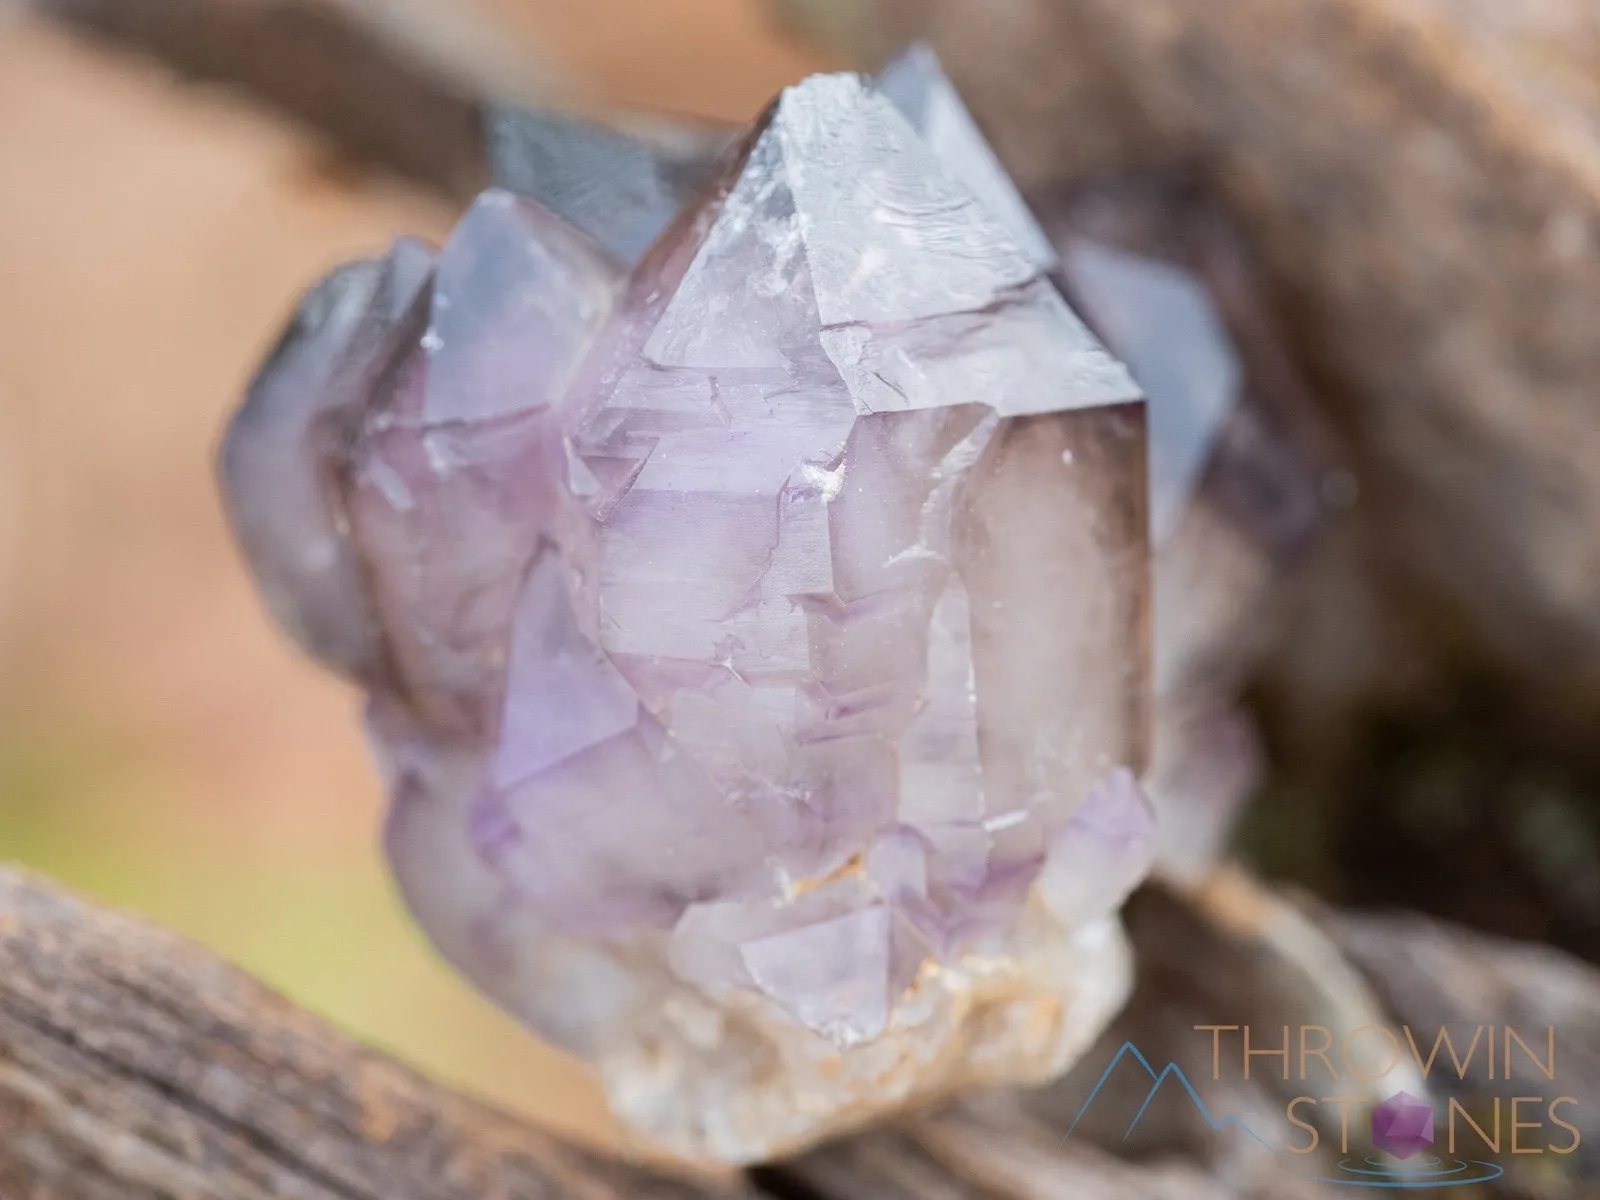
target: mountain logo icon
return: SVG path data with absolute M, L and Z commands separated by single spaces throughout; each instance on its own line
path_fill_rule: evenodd
M 1067 1131 L 1067 1137 L 1071 1136 L 1123 1061 L 1131 1058 L 1151 1080 L 1149 1089 L 1123 1134 L 1123 1140 L 1127 1140 L 1134 1132 L 1150 1107 L 1165 1086 L 1172 1083 L 1181 1088 L 1191 1104 L 1212 1131 L 1220 1133 L 1230 1129 L 1238 1131 L 1270 1151 L 1272 1146 L 1235 1115 L 1218 1117 L 1213 1114 L 1182 1069 L 1175 1062 L 1169 1062 L 1158 1071 L 1134 1043 L 1128 1040 L 1122 1044 L 1089 1093 Z
M 1403 1163 L 1376 1154 L 1365 1157 L 1347 1155 L 1337 1162 L 1334 1174 L 1303 1174 L 1305 1178 L 1324 1184 L 1384 1190 L 1438 1190 L 1476 1185 L 1499 1178 L 1505 1173 L 1498 1164 L 1480 1160 L 1447 1160 L 1425 1155 Z M 1066 1132 L 1071 1137 L 1126 1059 L 1132 1061 L 1149 1080 L 1149 1087 L 1121 1137 L 1128 1141 L 1162 1092 L 1178 1090 L 1213 1133 L 1236 1131 L 1272 1154 L 1279 1155 L 1279 1150 L 1235 1115 L 1215 1116 L 1180 1066 L 1170 1061 L 1158 1070 L 1133 1042 L 1124 1042 L 1096 1081 Z

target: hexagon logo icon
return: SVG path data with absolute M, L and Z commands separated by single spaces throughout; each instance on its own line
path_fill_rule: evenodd
M 1378 1148 L 1396 1158 L 1403 1160 L 1412 1157 L 1434 1144 L 1434 1109 L 1428 1101 L 1401 1090 L 1373 1108 L 1371 1122 L 1372 1143 Z

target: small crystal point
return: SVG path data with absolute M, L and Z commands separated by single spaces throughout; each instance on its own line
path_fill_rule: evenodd
M 630 266 L 637 261 L 709 177 L 718 157 L 726 147 L 729 135 L 715 127 L 653 122 L 648 128 L 652 136 L 639 136 L 544 109 L 500 108 L 490 113 L 488 127 L 490 166 L 496 185 L 537 201 L 591 238 L 618 262 Z
M 430 325 L 422 343 L 429 359 L 424 419 L 428 422 L 478 421 L 543 407 L 560 395 L 567 376 L 610 311 L 617 278 L 588 244 L 541 207 L 504 190 L 490 190 L 476 199 L 445 246 L 439 260 Z
M 944 70 L 936 51 L 927 43 L 914 43 L 882 69 L 875 82 L 878 89 L 901 111 L 924 142 L 940 157 L 949 171 L 1006 227 L 1013 239 L 1040 271 L 1051 271 L 1057 264 L 1056 250 L 1038 223 Z
M 1113 912 L 1148 872 L 1154 849 L 1155 815 L 1133 771 L 1118 767 L 1093 789 L 1051 846 L 1040 885 L 1043 894 L 1056 915 L 1075 924 L 1087 924 L 1098 916 Z
M 541 551 L 527 577 L 513 620 L 515 629 L 498 750 L 492 772 L 496 785 L 509 788 L 635 727 L 639 718 L 639 698 L 607 657 L 582 632 L 573 613 L 559 560 L 553 548 Z

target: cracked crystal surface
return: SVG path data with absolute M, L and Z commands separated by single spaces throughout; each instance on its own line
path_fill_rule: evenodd
M 893 1107 L 971 1084 L 1044 1080 L 1070 1064 L 1122 999 L 1129 971 L 1114 912 L 1149 864 L 1152 817 L 1138 785 L 1147 715 L 1148 524 L 1142 396 L 1130 376 L 1069 308 L 1037 259 L 883 97 L 854 76 L 819 76 L 788 90 L 631 271 L 528 196 L 487 192 L 436 255 L 410 242 L 307 300 L 311 317 L 267 369 L 227 441 L 223 478 L 254 571 L 304 645 L 369 688 L 371 733 L 394 793 L 386 843 L 406 903 L 450 960 L 526 1023 L 597 1063 L 619 1116 L 656 1142 L 687 1156 L 746 1161 L 789 1149 Z

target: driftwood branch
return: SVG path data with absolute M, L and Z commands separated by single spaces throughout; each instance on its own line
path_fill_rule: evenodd
M 329 1027 L 196 945 L 131 917 L 98 910 L 35 878 L 0 869 L 0 1196 L 8 1200 L 267 1200 L 758 1200 L 1086 1200 L 1284 1198 L 1329 1195 L 1269 1158 L 1240 1160 L 1235 1149 L 1198 1140 L 1180 1117 L 1158 1128 L 1130 1162 L 1127 1148 L 1090 1130 L 1063 1137 L 1085 1085 L 1124 1037 L 1164 1055 L 1203 1022 L 1296 1019 L 1328 967 L 1306 943 L 1349 955 L 1378 985 L 1388 1019 L 1429 1027 L 1499 1022 L 1559 1026 L 1563 1041 L 1562 1088 L 1591 1113 L 1600 1092 L 1600 974 L 1555 952 L 1481 938 L 1419 919 L 1324 918 L 1318 927 L 1279 897 L 1248 887 L 1193 905 L 1153 891 L 1135 898 L 1128 920 L 1142 963 L 1134 1002 L 1076 1074 L 1045 1091 L 980 1097 L 818 1150 L 793 1162 L 717 1182 L 691 1182 L 584 1150 L 441 1087 Z M 1565 1161 L 1569 1179 L 1539 1184 L 1549 1198 L 1592 1196 L 1600 1164 L 1589 1147 Z M 1268 1110 L 1282 1098 L 1264 1086 L 1214 1097 L 1230 1111 Z
M 350 161 L 390 169 L 454 198 L 466 201 L 487 183 L 482 114 L 490 98 L 481 81 L 427 62 L 378 24 L 346 8 L 316 0 L 33 0 L 32 10 L 96 41 L 154 59 L 187 80 L 226 85 L 314 130 Z
M 294 1197 L 309 1200 L 634 1200 L 728 1200 L 753 1194 L 741 1186 L 702 1187 L 681 1183 L 586 1152 L 434 1085 L 414 1072 L 346 1037 L 192 943 L 134 919 L 97 910 L 35 879 L 0 871 L 0 1195 L 9 1200 L 126 1200 Z

